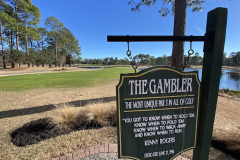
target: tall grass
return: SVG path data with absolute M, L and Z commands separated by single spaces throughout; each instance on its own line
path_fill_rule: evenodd
M 75 126 L 75 108 L 72 106 L 66 104 L 62 104 L 60 105 L 56 105 L 57 110 L 54 110 L 52 118 L 54 123 L 56 123 L 59 129 L 62 130 L 67 131 L 72 130 Z
M 116 108 L 112 106 L 107 106 L 103 103 L 97 103 L 93 104 L 90 104 L 84 108 L 90 113 L 86 114 L 88 115 L 88 121 L 93 121 L 98 123 L 103 126 L 107 126 L 112 125 L 117 121 L 116 115 L 117 116 L 116 112 Z
M 90 104 L 84 107 L 78 108 L 80 107 L 76 107 L 66 104 L 58 105 L 54 111 L 54 112 L 51 117 L 53 120 L 53 124 L 56 124 L 61 131 L 70 131 L 76 129 L 87 129 L 92 127 L 96 127 L 111 126 L 116 125 L 117 121 L 116 106 L 114 105 L 107 105 L 104 103 L 93 103 L 95 104 Z

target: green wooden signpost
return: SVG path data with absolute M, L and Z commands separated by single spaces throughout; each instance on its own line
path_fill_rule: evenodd
M 134 74 L 122 74 L 117 89 L 118 126 L 119 158 L 148 159 L 158 160 L 159 158 L 165 160 L 174 158 L 180 153 L 189 149 L 195 148 L 196 142 L 197 122 L 199 103 L 200 82 L 199 81 L 197 72 L 182 72 L 170 67 L 153 67 Z
M 201 84 L 200 105 L 198 124 L 199 123 L 197 138 L 197 143 L 196 147 L 194 151 L 194 160 L 204 160 L 208 159 L 212 136 L 213 127 L 215 116 L 216 107 L 220 80 L 223 54 L 224 50 L 225 39 L 227 23 L 227 8 L 216 8 L 208 13 L 206 33 L 213 33 L 213 40 L 208 42 L 204 42 L 204 54 L 202 76 Z
M 173 41 L 204 41 L 204 51 L 202 79 L 200 84 L 196 72 L 182 72 L 170 67 L 153 67 L 135 74 L 121 74 L 120 82 L 117 87 L 118 135 L 119 158 L 146 159 L 172 159 L 181 153 L 189 149 L 194 149 L 193 160 L 204 160 L 208 159 L 211 141 L 217 101 L 224 47 L 227 21 L 227 8 L 216 8 L 208 13 L 206 32 L 205 36 L 108 36 L 108 42 L 115 42 Z

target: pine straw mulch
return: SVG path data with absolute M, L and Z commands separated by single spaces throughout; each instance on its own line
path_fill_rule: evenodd
M 68 134 L 71 132 L 83 130 L 94 129 L 98 129 L 104 127 L 100 123 L 92 121 L 92 122 L 85 124 L 80 128 L 75 128 L 71 130 L 63 130 L 59 128 L 58 127 L 56 124 L 53 124 L 53 120 L 50 118 L 44 118 L 36 120 L 35 120 L 25 124 L 21 127 L 17 129 L 11 133 L 11 140 L 13 144 L 19 147 L 24 147 L 28 145 L 31 145 L 36 144 L 44 140 L 51 139 L 49 138 L 54 138 L 61 135 Z

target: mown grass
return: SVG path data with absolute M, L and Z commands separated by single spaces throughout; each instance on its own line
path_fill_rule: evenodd
M 4 77 L 0 77 L 0 91 L 19 91 L 35 89 L 48 88 L 63 88 L 86 87 L 93 86 L 101 84 L 106 84 L 110 81 L 114 80 L 118 80 L 120 77 L 120 73 L 133 73 L 133 69 L 124 67 L 122 68 L 108 68 L 100 70 L 93 71 L 75 72 L 71 72 L 49 73 L 35 74 L 27 75 L 23 75 Z

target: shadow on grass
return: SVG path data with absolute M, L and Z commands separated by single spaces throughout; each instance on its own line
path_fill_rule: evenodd
M 0 112 L 0 119 L 14 117 L 27 115 L 49 111 L 56 108 L 54 105 L 43 105 L 45 106 L 40 106 L 29 108 L 20 109 L 4 111 Z M 104 103 L 114 101 L 116 100 L 116 97 L 114 96 L 110 97 L 108 97 L 98 98 L 93 99 L 81 100 L 68 102 L 66 103 L 76 107 L 82 107 L 90 103 L 97 103 L 101 102 Z

